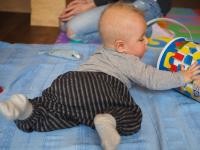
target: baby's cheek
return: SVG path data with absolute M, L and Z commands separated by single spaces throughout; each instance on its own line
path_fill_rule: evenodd
M 148 47 L 146 43 L 144 47 L 145 48 L 145 52 L 146 51 Z

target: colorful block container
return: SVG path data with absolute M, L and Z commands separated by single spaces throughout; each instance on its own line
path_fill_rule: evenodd
M 187 68 L 196 61 L 200 64 L 200 45 L 197 43 L 189 41 L 187 41 L 187 39 L 183 37 L 179 37 L 170 41 L 164 48 L 160 54 L 159 59 L 158 57 L 157 67 L 158 69 L 163 70 L 169 71 L 176 72 L 181 70 L 181 65 L 184 65 L 185 69 L 189 69 Z M 184 87 L 177 88 L 176 90 L 179 92 L 200 102 L 200 81 L 194 81 L 194 82 L 186 84 Z

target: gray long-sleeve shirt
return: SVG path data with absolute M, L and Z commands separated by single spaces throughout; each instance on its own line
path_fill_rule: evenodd
M 98 50 L 97 51 L 97 52 L 92 55 L 88 61 L 80 66 L 79 71 L 86 71 L 103 72 L 119 79 L 120 80 L 130 88 L 132 87 L 133 83 L 135 83 L 150 89 L 157 90 L 164 90 L 179 87 L 185 85 L 182 73 L 180 72 L 173 73 L 168 71 L 162 71 L 155 68 L 150 65 L 144 64 L 138 57 L 126 54 L 116 52 L 115 50 L 111 49 L 106 49 L 102 48 Z

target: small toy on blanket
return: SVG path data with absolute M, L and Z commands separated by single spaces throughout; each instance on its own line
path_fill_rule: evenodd
M 81 59 L 81 55 L 78 51 L 74 50 L 59 49 L 52 49 L 51 51 L 47 52 L 39 52 L 39 54 L 46 54 L 52 56 L 64 58 L 72 60 L 79 60 Z
M 183 37 L 179 37 L 172 40 L 166 45 L 160 54 L 157 64 L 157 68 L 161 70 L 165 70 L 175 72 L 179 71 L 181 69 L 181 65 L 183 65 L 186 70 L 189 66 L 191 66 L 194 62 L 198 62 L 199 65 L 200 63 L 200 45 L 197 43 L 191 41 L 187 41 L 187 39 Z M 176 90 L 182 93 L 187 96 L 192 98 L 200 102 L 200 81 L 194 81 L 194 82 L 186 84 L 184 87 L 177 88 Z

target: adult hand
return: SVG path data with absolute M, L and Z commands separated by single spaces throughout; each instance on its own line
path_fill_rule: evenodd
M 67 21 L 71 19 L 72 17 L 78 14 L 82 13 L 91 9 L 95 7 L 96 7 L 96 6 L 93 0 L 73 0 L 73 1 L 69 3 L 65 9 L 63 11 L 59 17 L 60 21 Z

